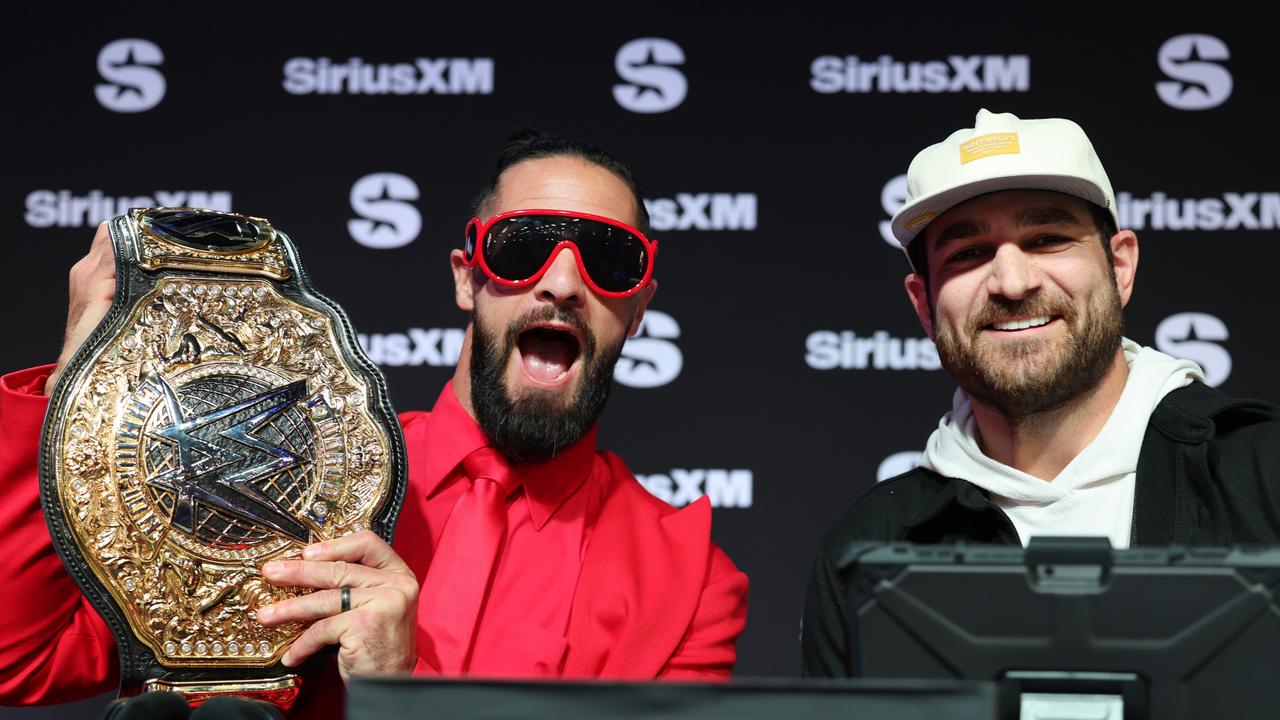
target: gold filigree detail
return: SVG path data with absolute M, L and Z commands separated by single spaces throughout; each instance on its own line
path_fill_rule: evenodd
M 370 527 L 390 484 L 385 467 L 391 443 L 368 410 L 369 388 L 349 370 L 339 350 L 330 318 L 281 296 L 268 281 L 164 277 L 140 300 L 115 337 L 101 349 L 75 380 L 58 441 L 57 481 L 64 514 L 89 565 L 123 610 L 135 635 L 167 666 L 267 666 L 277 660 L 302 627 L 265 628 L 256 621 L 256 609 L 307 591 L 273 587 L 262 580 L 259 569 L 266 560 L 298 556 L 304 542 L 232 519 L 220 523 L 230 529 L 213 538 L 173 524 L 174 494 L 147 482 L 174 465 L 173 453 L 157 435 L 157 428 L 172 422 L 159 388 L 160 380 L 176 390 L 230 378 L 247 387 L 271 390 L 305 378 L 305 392 L 280 423 L 305 441 L 306 461 L 268 480 L 288 488 L 288 510 L 308 531 L 313 543 Z

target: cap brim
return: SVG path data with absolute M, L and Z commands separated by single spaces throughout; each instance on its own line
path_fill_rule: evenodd
M 1108 198 L 1102 189 L 1091 181 L 1075 176 L 1044 174 L 1010 175 L 979 180 L 951 188 L 925 197 L 903 206 L 892 218 L 892 231 L 899 244 L 905 249 L 911 242 L 934 218 L 961 203 L 978 196 L 996 191 L 1020 189 L 1055 191 L 1075 196 L 1107 209 L 1114 215 L 1114 208 L 1109 207 Z

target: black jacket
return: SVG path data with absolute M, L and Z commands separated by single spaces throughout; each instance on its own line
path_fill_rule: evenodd
M 1131 545 L 1224 546 L 1238 544 L 1280 544 L 1280 409 L 1265 402 L 1237 399 L 1197 382 L 1169 393 L 1154 409 L 1142 442 L 1137 468 Z M 861 540 L 943 543 L 965 542 L 1016 545 L 1020 542 L 1012 522 L 984 491 L 969 482 L 918 468 L 874 486 L 829 528 L 814 564 L 806 602 L 802 638 L 802 673 L 807 676 L 843 676 L 848 674 L 844 619 L 845 614 L 841 559 L 850 543 Z

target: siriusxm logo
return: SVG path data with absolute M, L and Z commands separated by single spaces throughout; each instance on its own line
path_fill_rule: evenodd
M 1217 37 L 1201 34 L 1184 34 L 1166 40 L 1158 50 L 1157 61 L 1162 72 L 1171 79 L 1155 83 L 1157 95 L 1166 104 L 1176 109 L 1192 111 L 1209 109 L 1223 104 L 1231 95 L 1233 88 L 1233 78 L 1230 72 L 1218 62 L 1230 59 L 1230 53 L 1226 44 Z
M 229 191 L 154 191 L 151 195 L 128 196 L 109 196 L 98 190 L 92 190 L 84 195 L 77 195 L 68 190 L 37 190 L 27 194 L 24 219 L 29 226 L 38 228 L 59 227 L 81 227 L 94 226 L 137 207 L 192 207 L 228 211 L 232 210 L 232 197 Z
M 945 61 L 907 62 L 894 60 L 891 56 L 883 55 L 874 61 L 864 61 L 856 56 L 842 57 L 827 55 L 816 58 L 811 64 L 810 86 L 818 93 L 896 93 L 1027 92 L 1030 85 L 1030 58 L 1024 55 L 949 56 Z
M 650 223 L 654 230 L 662 231 L 677 230 L 756 230 L 758 199 L 755 193 L 677 193 L 674 198 L 645 199 L 645 204 L 650 216 Z
M 335 62 L 327 57 L 312 58 L 296 57 L 285 62 L 283 88 L 293 95 L 319 94 L 386 95 L 425 95 L 492 94 L 494 85 L 494 62 L 492 58 L 417 58 L 411 63 L 367 63 L 357 56 L 343 62 Z
M 371 334 L 358 334 L 357 338 L 361 347 L 373 362 L 381 366 L 395 367 L 404 366 L 456 366 L 466 331 L 459 328 L 434 328 L 430 329 L 412 328 L 405 333 Z
M 1218 343 L 1229 339 L 1228 329 L 1223 321 L 1212 315 L 1195 312 L 1186 312 L 1173 315 L 1160 322 L 1155 331 L 1155 342 L 1157 349 L 1172 356 L 1196 362 L 1204 370 L 1206 384 L 1216 387 L 1227 380 L 1232 370 L 1232 359 L 1230 353 Z
M 685 63 L 685 56 L 681 47 L 672 41 L 660 38 L 640 38 L 627 43 L 620 48 L 615 57 L 615 69 L 619 77 L 628 83 L 613 85 L 613 95 L 616 102 L 627 111 L 646 114 L 666 112 L 678 107 L 686 97 L 688 89 L 687 79 L 683 73 L 672 66 Z
M 637 388 L 652 388 L 670 383 L 679 375 L 683 367 L 683 358 L 681 350 L 673 341 L 680 337 L 680 328 L 675 319 L 668 314 L 650 309 L 646 311 L 636 335 L 626 340 L 621 355 L 614 368 L 614 379 L 620 384 Z
M 875 331 L 869 336 L 859 337 L 855 332 L 847 330 L 840 332 L 822 330 L 813 332 L 807 337 L 805 361 L 808 366 L 817 370 L 843 369 L 848 370 L 937 370 L 942 367 L 935 344 L 927 338 L 896 338 L 881 330 Z
M 351 208 L 361 217 L 348 220 L 348 231 L 356 242 L 367 247 L 378 249 L 390 249 L 405 246 L 416 239 L 421 229 L 422 221 L 420 210 L 410 202 L 420 199 L 419 188 L 412 179 L 401 174 L 384 172 L 366 175 L 355 182 L 350 193 Z
M 95 97 L 103 107 L 113 112 L 126 113 L 142 112 L 151 109 L 160 103 L 166 92 L 166 78 L 156 67 L 164 63 L 164 55 L 160 48 L 150 40 L 131 38 L 112 41 L 101 49 L 96 60 L 99 73 L 106 83 L 95 85 Z
M 901 451 L 887 457 L 879 464 L 876 474 L 876 481 L 881 482 L 885 480 L 902 474 L 920 465 L 923 453 L 919 451 Z
M 1164 192 L 1155 192 L 1144 198 L 1136 198 L 1124 191 L 1117 195 L 1117 208 L 1121 227 L 1136 230 L 1149 228 L 1156 230 L 1273 230 L 1280 227 L 1280 193 L 1273 192 L 1223 193 L 1222 198 L 1179 199 L 1167 197 Z
M 714 508 L 750 508 L 753 503 L 753 474 L 751 470 L 739 469 L 674 469 L 666 474 L 636 475 L 636 479 L 654 496 L 677 508 L 686 506 L 706 495 Z

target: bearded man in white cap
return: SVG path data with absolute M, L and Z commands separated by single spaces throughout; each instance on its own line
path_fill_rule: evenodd
M 974 124 L 921 151 L 909 166 L 907 202 L 894 217 L 891 228 L 912 262 L 905 288 L 921 324 L 936 344 L 943 366 L 959 383 L 953 406 L 930 437 L 920 467 L 877 485 L 841 516 L 827 533 L 810 581 L 802 637 L 803 673 L 814 676 L 849 675 L 841 560 L 850 544 L 861 540 L 1023 544 L 1036 535 L 1105 536 L 1116 549 L 1142 545 L 1221 545 L 1280 542 L 1280 410 L 1261 402 L 1238 400 L 1205 385 L 1200 368 L 1124 338 L 1122 311 L 1133 291 L 1139 253 L 1136 234 L 1120 229 L 1112 186 L 1087 136 L 1077 123 L 1064 119 L 1027 119 L 980 110 Z

